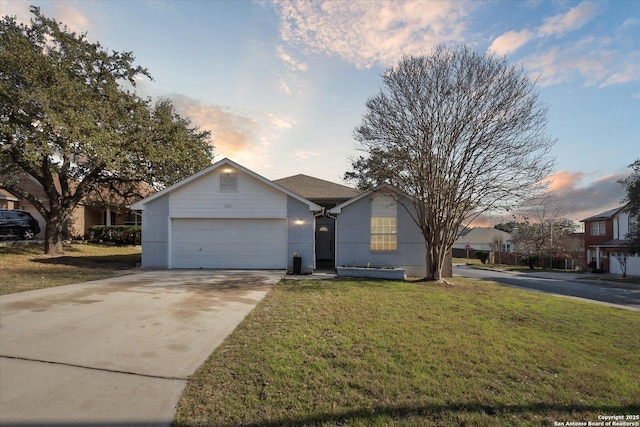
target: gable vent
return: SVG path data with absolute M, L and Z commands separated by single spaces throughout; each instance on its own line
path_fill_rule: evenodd
M 238 191 L 238 172 L 225 172 L 220 175 L 220 191 Z

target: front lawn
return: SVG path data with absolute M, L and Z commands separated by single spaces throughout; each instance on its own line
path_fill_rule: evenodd
M 55 256 L 45 255 L 43 245 L 37 245 L 21 246 L 17 245 L 5 246 L 0 247 L 0 295 L 5 294 L 101 279 L 114 276 L 124 270 L 135 268 L 140 261 L 140 247 L 122 247 L 87 244 L 64 245 L 65 254 Z
M 455 277 L 453 286 L 413 283 L 355 280 L 305 281 L 281 281 L 189 380 L 178 407 L 175 426 L 386 425 L 442 426 L 465 425 L 552 425 L 556 422 L 579 422 L 598 421 L 598 415 L 640 414 L 640 313 L 632 312 Z

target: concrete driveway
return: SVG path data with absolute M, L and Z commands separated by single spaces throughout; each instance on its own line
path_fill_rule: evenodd
M 278 271 L 174 271 L 145 272 L 98 281 L 0 296 L 0 425 L 51 425 L 78 424 L 167 426 L 173 420 L 176 404 L 188 378 L 284 274 Z

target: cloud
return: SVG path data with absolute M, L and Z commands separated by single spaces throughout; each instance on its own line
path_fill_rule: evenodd
M 181 95 L 176 94 L 169 97 L 173 103 L 178 113 L 182 116 L 189 117 L 193 123 L 203 129 L 211 131 L 216 154 L 225 157 L 238 157 L 259 147 L 262 143 L 258 135 L 261 127 L 254 119 L 234 113 L 227 107 L 212 105 L 203 105 L 200 101 Z
M 55 13 L 54 13 L 56 20 L 60 21 L 68 27 L 72 31 L 78 33 L 85 33 L 92 29 L 92 26 L 89 20 L 79 10 L 64 3 L 57 3 L 55 9 Z
M 523 59 L 524 64 L 534 74 L 540 74 L 540 86 L 546 86 L 571 82 L 575 80 L 583 80 L 585 86 L 597 86 L 602 87 L 640 80 L 640 51 L 626 48 L 635 37 L 634 28 L 638 23 L 637 19 L 629 18 L 620 25 L 616 34 L 610 37 L 602 37 L 588 36 L 574 41 L 552 46 L 544 50 L 539 50 L 535 53 Z M 601 4 L 594 2 L 584 2 L 564 13 L 545 19 L 543 24 L 533 30 L 509 31 L 496 38 L 487 50 L 502 55 L 512 53 L 531 40 L 554 36 L 558 37 L 581 28 L 601 12 Z M 630 37 L 625 32 L 632 33 Z
M 640 24 L 640 19 L 634 18 L 629 18 L 622 23 L 621 27 L 625 30 L 632 28 Z
M 590 2 L 584 1 L 575 7 L 571 8 L 568 12 L 545 19 L 544 24 L 539 27 L 538 31 L 541 36 L 554 36 L 559 37 L 569 32 L 579 29 L 596 16 L 600 11 L 600 5 L 596 2 Z
M 564 170 L 563 171 L 559 171 L 551 175 L 544 180 L 544 181 L 549 184 L 548 190 L 553 191 L 560 192 L 569 189 L 573 189 L 585 176 L 585 174 L 581 172 L 572 172 Z
M 250 114 L 239 114 L 227 106 L 207 105 L 198 100 L 179 94 L 173 94 L 166 97 L 172 101 L 177 113 L 184 117 L 190 118 L 193 124 L 204 130 L 210 130 L 216 158 L 228 157 L 254 170 L 265 170 L 270 168 L 272 156 L 278 153 L 277 146 L 278 140 L 283 133 L 293 128 L 296 122 L 286 115 L 279 113 L 254 112 Z
M 390 2 L 386 1 L 367 2 L 325 1 L 297 2 L 275 1 L 274 6 L 281 19 L 280 34 L 284 41 L 301 47 L 306 53 L 323 53 L 337 56 L 361 68 L 366 68 L 376 65 L 390 65 L 403 53 L 422 53 L 443 42 L 463 41 L 463 31 L 465 27 L 463 19 L 472 8 L 476 7 L 474 3 L 451 1 L 424 2 L 420 1 Z
M 523 59 L 523 64 L 534 74 L 540 74 L 540 86 L 550 86 L 556 84 L 570 82 L 579 78 L 583 80 L 585 86 L 599 85 L 600 87 L 640 80 L 640 75 L 638 61 L 640 57 L 640 51 L 624 52 L 617 47 L 615 39 L 590 37 L 586 37 L 575 42 L 553 47 L 547 51 L 534 54 Z
M 501 35 L 494 40 L 488 49 L 489 52 L 493 52 L 498 55 L 505 55 L 515 51 L 525 44 L 534 37 L 533 36 L 532 32 L 527 29 L 518 32 L 514 31 L 510 31 Z
M 299 151 L 293 154 L 295 156 L 301 159 L 306 160 L 312 157 L 318 156 L 319 154 L 318 152 L 310 151 Z
M 282 45 L 278 45 L 276 48 L 278 58 L 283 61 L 287 69 L 286 75 L 280 77 L 279 89 L 286 94 L 290 94 L 293 92 L 292 87 L 295 88 L 298 93 L 301 85 L 298 75 L 308 70 L 308 64 L 297 60 L 287 53 Z
M 0 0 L 0 17 L 9 16 L 16 17 L 16 21 L 19 23 L 28 24 L 30 20 L 33 16 L 29 10 L 30 4 L 28 0 Z
M 546 180 L 549 184 L 549 192 L 553 193 L 553 197 L 560 201 L 561 211 L 560 216 L 577 222 L 583 219 L 622 205 L 621 201 L 625 195 L 625 191 L 623 187 L 618 181 L 627 177 L 630 173 L 622 172 L 609 175 L 586 182 L 591 176 L 581 172 L 563 170 L 550 175 Z M 498 212 L 486 212 L 474 219 L 472 226 L 493 226 L 500 223 L 514 220 L 513 212 L 502 213 Z
M 619 70 L 610 74 L 600 85 L 599 87 L 603 87 L 611 85 L 622 84 L 633 81 L 640 80 L 640 52 L 634 52 L 627 55 L 627 61 L 626 61 L 618 66 Z
M 282 130 L 291 129 L 295 123 L 293 120 L 283 115 L 279 115 L 270 113 L 264 113 L 264 115 L 268 120 L 272 127 L 278 130 Z
M 628 176 L 628 173 L 619 173 L 613 174 L 596 179 L 583 185 L 583 181 L 589 176 L 581 172 L 559 171 L 549 177 L 550 185 L 550 190 L 556 192 L 564 204 L 565 216 L 573 220 L 580 220 L 596 214 L 621 205 L 621 201 L 625 195 L 625 190 L 618 181 Z
M 291 94 L 291 90 L 284 78 L 281 78 L 280 80 L 279 89 L 287 94 Z
M 301 72 L 307 71 L 308 67 L 307 63 L 301 62 L 296 60 L 288 54 L 285 51 L 283 46 L 279 45 L 276 49 L 277 49 L 277 54 L 279 58 L 283 61 L 290 70 L 295 71 L 303 71 Z
M 44 7 L 41 8 L 45 16 L 52 18 L 59 22 L 61 22 L 69 28 L 72 32 L 81 33 L 87 32 L 93 28 L 88 18 L 77 9 L 65 3 L 55 3 L 55 8 L 53 12 L 46 12 Z M 0 0 L 0 16 L 15 16 L 18 23 L 28 24 L 33 16 L 29 10 L 31 2 L 27 0 Z

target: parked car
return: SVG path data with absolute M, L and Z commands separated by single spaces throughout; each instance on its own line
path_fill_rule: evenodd
M 29 213 L 21 210 L 12 210 L 0 209 L 0 237 L 5 238 L 13 238 L 31 240 L 41 231 L 38 221 Z

